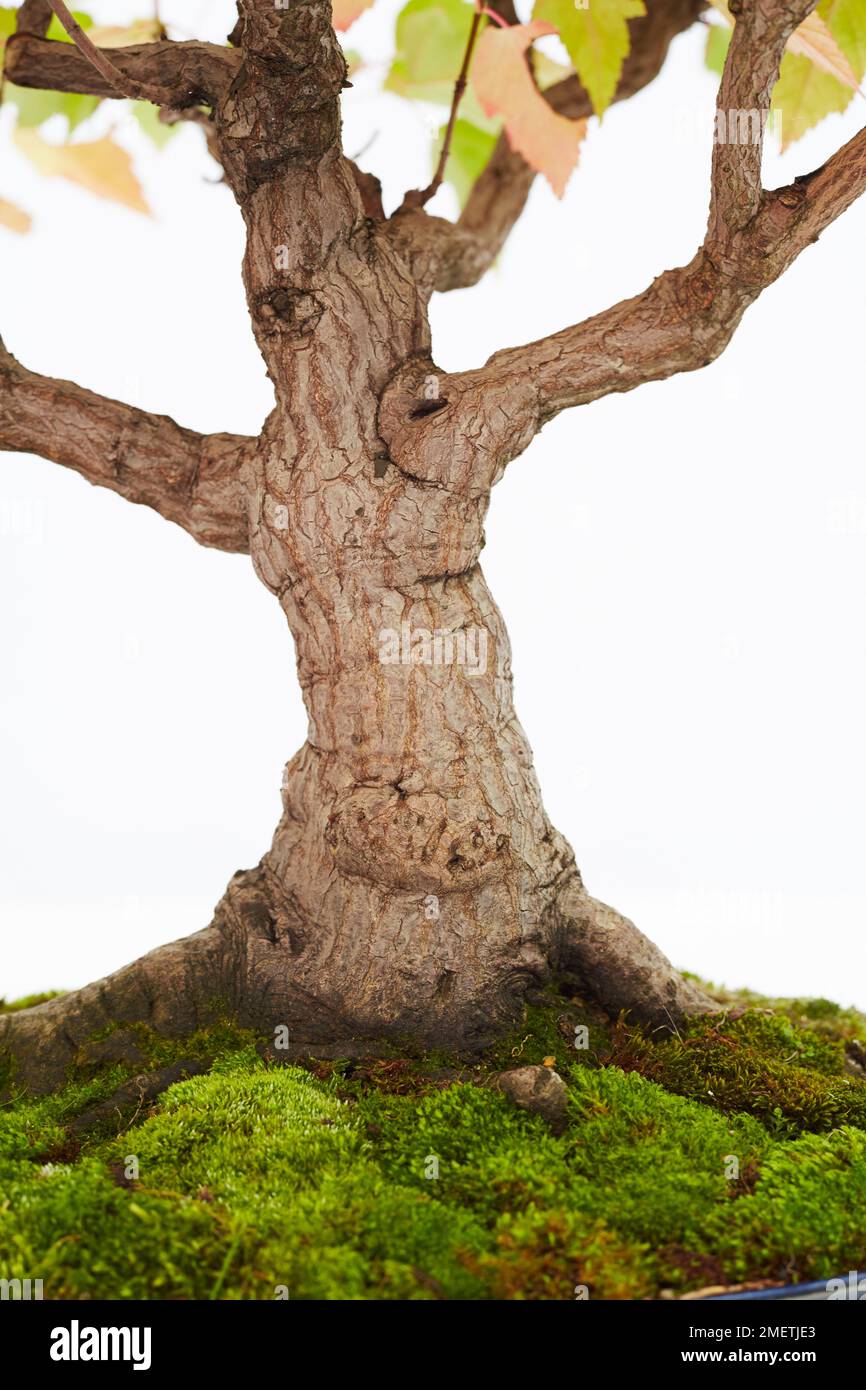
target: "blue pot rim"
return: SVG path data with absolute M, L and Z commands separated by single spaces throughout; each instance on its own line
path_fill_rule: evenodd
M 826 1293 L 830 1283 L 838 1281 L 847 1286 L 853 1275 L 855 1286 L 862 1280 L 866 1280 L 866 1271 L 846 1271 L 845 1275 L 831 1276 L 825 1279 L 764 1289 L 709 1295 L 702 1301 L 752 1301 L 773 1300 L 789 1298 L 800 1298 L 804 1295 L 822 1292 Z

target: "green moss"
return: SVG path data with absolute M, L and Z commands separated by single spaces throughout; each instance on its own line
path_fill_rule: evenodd
M 661 1041 L 623 1023 L 616 1029 L 608 1060 L 626 1070 L 637 1072 L 676 1093 L 728 1112 L 746 1112 L 759 1117 L 774 1136 L 793 1136 L 803 1131 L 826 1131 L 847 1123 L 866 1129 L 866 1083 L 846 1070 L 845 1042 L 830 1032 L 792 1022 L 789 1016 L 750 1011 L 738 1018 L 703 1016 Z
M 866 1245 L 864 1214 L 866 1210 L 866 1133 L 846 1126 L 829 1135 L 806 1135 L 796 1141 L 774 1147 L 767 1153 L 755 1190 L 734 1204 L 729 1224 L 719 1212 L 707 1224 L 707 1237 L 716 1244 L 721 1258 L 734 1277 L 748 1277 L 768 1268 L 785 1268 L 798 1280 L 826 1277 L 829 1273 L 862 1267 Z
M 8 1013 L 25 1009 L 39 1005 L 62 995 L 64 991 L 48 991 L 43 993 L 35 994 L 7 1003 L 4 999 L 0 998 L 0 1013 Z
M 586 1288 L 592 1298 L 644 1298 L 745 1279 L 823 1278 L 862 1264 L 866 1241 L 866 1087 L 845 1055 L 866 1033 L 863 1017 L 817 1000 L 769 1004 L 752 996 L 741 1016 L 696 1021 L 676 1037 L 648 1036 L 625 1021 L 609 1030 L 580 1002 L 550 994 L 535 1001 L 520 1028 L 483 1056 L 388 1057 L 370 1062 L 273 1066 L 260 1059 L 254 1037 L 220 1018 L 193 1038 L 171 1043 L 140 1027 L 131 1033 L 147 1069 L 194 1057 L 209 1064 L 208 1073 L 175 1084 L 157 1100 L 72 1136 L 69 1123 L 105 1101 L 130 1074 L 129 1066 L 104 1062 L 80 1066 L 67 1088 L 49 1098 L 20 1098 L 0 1111 L 0 1276 L 42 1278 L 50 1298 L 343 1299 L 402 1300 L 573 1299 Z M 552 1058 L 569 1089 L 567 1124 L 555 1135 L 540 1118 L 515 1108 L 489 1084 L 491 1071 Z M 575 1047 L 575 1027 L 588 1028 L 588 1047 Z
M 12 1057 L 7 1050 L 0 1048 L 0 1097 L 8 1092 L 13 1084 L 14 1076 L 14 1062 Z
M 866 1033 L 866 1015 L 851 1007 L 847 1008 L 824 998 L 770 998 L 745 989 L 731 990 L 717 986 L 694 975 L 684 972 L 721 1004 L 732 1011 L 739 1010 L 762 1009 L 787 1017 L 795 1023 L 808 1024 L 838 1040 L 862 1039 Z

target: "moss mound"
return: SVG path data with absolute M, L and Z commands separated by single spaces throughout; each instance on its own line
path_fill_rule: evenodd
M 162 1067 L 163 1082 L 199 1070 L 153 1097 L 129 1069 L 108 1060 L 78 1069 L 63 1092 L 48 1098 L 19 1097 L 0 1110 L 0 1277 L 42 1279 L 46 1298 L 295 1299 L 552 1299 L 673 1297 L 713 1284 L 826 1278 L 866 1262 L 866 1017 L 824 1001 L 775 1001 L 717 992 L 727 1011 L 667 1037 L 650 1036 L 623 1020 L 609 1029 L 577 1000 L 553 994 L 535 1001 L 519 1031 L 482 1058 L 395 1056 L 366 1063 L 277 1064 L 258 1040 L 225 1021 L 178 1045 L 137 1030 L 138 1073 Z M 510 1103 L 489 1084 L 497 1069 L 553 1061 L 568 1088 L 568 1121 L 560 1133 Z

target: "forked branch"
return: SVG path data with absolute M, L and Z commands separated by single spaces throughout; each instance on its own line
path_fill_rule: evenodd
M 111 71 L 107 76 L 104 61 L 98 66 L 77 46 L 45 39 L 19 28 L 18 34 L 7 43 L 5 53 L 5 75 L 18 86 L 112 98 L 151 93 L 147 98 L 166 105 L 182 107 L 202 102 L 213 103 L 227 90 L 240 65 L 239 51 L 196 41 L 180 42 L 162 41 L 112 49 L 109 62 Z
M 747 308 L 866 188 L 866 128 L 819 169 L 774 192 L 761 189 L 761 141 L 742 137 L 741 120 L 765 126 L 770 97 L 789 36 L 815 7 L 815 0 L 742 0 L 719 92 L 709 222 L 705 240 L 690 265 L 662 274 L 641 294 L 575 326 L 528 345 L 498 352 L 481 369 L 441 378 L 440 389 L 448 406 L 403 434 L 413 451 L 415 469 L 427 453 L 460 455 L 460 442 L 469 431 L 484 434 L 488 456 L 477 486 L 493 480 L 502 466 L 524 448 L 528 438 L 561 410 L 709 364 L 724 350 Z M 391 442 L 392 454 L 399 463 L 401 438 Z M 728 140 L 719 140 L 718 131 L 728 131 Z
M 456 223 L 430 215 L 406 201 L 391 223 L 404 251 L 429 290 L 445 291 L 474 285 L 493 264 L 523 212 L 537 174 L 513 148 L 503 132 L 486 167 L 476 181 L 462 214 Z M 614 98 L 616 102 L 629 98 L 651 82 L 660 71 L 673 38 L 692 24 L 705 7 L 705 0 L 647 0 L 647 14 L 629 22 L 630 47 Z M 576 121 L 593 115 L 591 100 L 579 79 L 573 75 L 545 90 L 545 98 L 557 114 Z M 494 7 L 510 24 L 518 21 L 508 0 L 498 0 Z
M 165 89 L 127 77 L 115 66 L 107 55 L 94 44 L 62 0 L 49 0 L 51 9 L 81 53 L 113 88 L 115 95 L 150 101 L 158 105 L 172 104 L 173 97 Z

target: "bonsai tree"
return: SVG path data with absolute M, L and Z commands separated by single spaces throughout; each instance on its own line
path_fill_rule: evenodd
M 86 1041 L 108 1025 L 146 1024 L 179 1037 L 221 1009 L 257 1030 L 284 1029 L 290 1052 L 350 1056 L 408 1036 L 419 1046 L 480 1047 L 517 1015 L 528 992 L 560 972 L 607 1009 L 662 1027 L 716 1006 L 623 916 L 587 893 L 570 847 L 549 821 L 513 704 L 508 637 L 479 565 L 489 494 L 505 468 L 558 412 L 708 364 L 724 350 L 748 306 L 866 189 L 866 129 L 815 171 L 771 192 L 761 187 L 762 150 L 774 89 L 793 136 L 849 101 L 866 68 L 866 6 L 850 0 L 718 0 L 708 58 L 721 69 L 705 238 L 689 264 L 663 273 L 640 294 L 534 344 L 508 344 L 475 369 L 451 374 L 437 367 L 427 314 L 432 294 L 475 284 L 499 255 L 540 173 L 561 193 L 576 164 L 589 117 L 637 92 L 658 73 L 673 37 L 701 18 L 704 0 L 538 0 L 531 22 L 519 24 L 510 1 L 411 0 L 401 16 L 391 86 L 408 97 L 446 101 L 433 181 L 386 214 L 377 180 L 342 151 L 339 99 L 350 78 L 338 36 L 365 5 L 323 0 L 243 0 L 228 45 L 172 41 L 153 25 L 142 42 L 100 38 L 58 0 L 25 0 L 5 44 L 6 83 L 93 101 L 131 98 L 166 125 L 199 122 L 240 208 L 247 234 L 243 273 L 251 324 L 273 385 L 275 405 L 258 438 L 209 435 L 28 370 L 0 343 L 0 448 L 39 454 L 156 511 L 204 545 L 246 554 L 287 617 L 310 723 L 307 741 L 284 769 L 282 817 L 259 865 L 234 874 L 209 926 L 71 994 L 0 1017 L 0 1039 L 19 1081 L 37 1090 L 55 1085 Z M 446 177 L 462 188 L 463 210 L 454 223 L 431 214 L 427 205 Z M 573 67 L 557 65 L 533 43 L 558 32 Z

